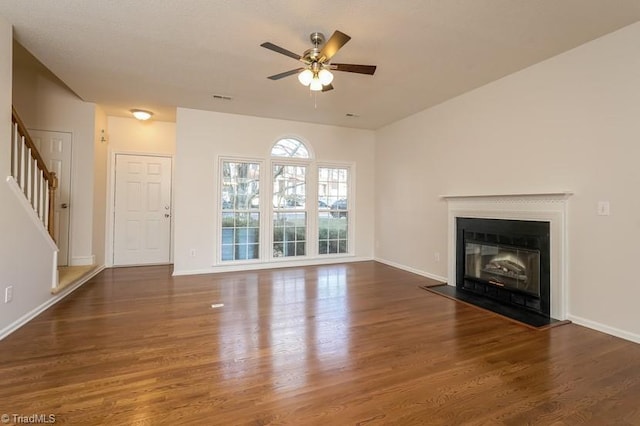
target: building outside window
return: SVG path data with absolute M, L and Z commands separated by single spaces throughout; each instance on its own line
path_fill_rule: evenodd
M 273 145 L 267 167 L 262 167 L 265 160 L 224 158 L 220 160 L 220 235 L 219 258 L 221 262 L 231 262 L 264 261 L 297 257 L 317 257 L 329 255 L 346 255 L 351 253 L 351 219 L 353 212 L 350 176 L 352 168 L 348 165 L 318 164 L 304 143 L 294 138 L 282 138 Z M 261 239 L 267 241 L 261 245 Z
M 261 223 L 260 218 L 260 164 L 247 162 L 222 161 L 222 185 L 221 196 L 222 221 L 221 261 L 257 259 L 260 257 L 260 247 L 259 240 Z
M 348 238 L 349 218 L 349 169 L 342 167 L 318 167 L 318 178 L 318 250 L 318 254 L 343 254 L 349 252 Z

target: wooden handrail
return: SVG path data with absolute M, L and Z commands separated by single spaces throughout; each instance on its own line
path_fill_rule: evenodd
M 27 130 L 25 125 L 19 117 L 14 107 L 12 105 L 12 120 L 18 127 L 19 133 L 25 140 L 25 144 L 30 148 L 32 156 L 37 163 L 38 167 L 44 174 L 46 180 L 50 182 L 52 181 L 51 176 L 52 172 L 49 171 L 37 148 L 33 142 Z M 51 187 L 51 183 L 49 186 Z
M 51 237 L 55 240 L 55 222 L 54 218 L 55 208 L 56 191 L 58 187 L 58 179 L 55 172 L 50 171 L 29 134 L 26 127 L 15 109 L 12 105 L 12 123 L 15 127 L 22 143 L 28 150 L 39 171 L 42 175 L 42 179 L 47 182 L 47 187 L 46 206 L 43 206 L 45 200 L 37 199 L 38 195 L 33 194 L 36 184 L 30 183 L 33 186 L 28 190 L 23 189 L 33 207 L 41 218 Z M 25 175 L 24 166 L 24 162 L 22 165 L 14 164 L 20 161 L 14 154 L 17 142 L 12 140 L 12 172 L 14 176 L 19 183 L 23 181 L 18 174 Z M 25 147 L 20 147 L 21 151 Z

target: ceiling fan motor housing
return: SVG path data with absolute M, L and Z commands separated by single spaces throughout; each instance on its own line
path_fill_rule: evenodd
M 314 32 L 310 34 L 310 39 L 313 44 L 317 47 L 325 43 L 325 37 L 322 33 L 318 32 Z

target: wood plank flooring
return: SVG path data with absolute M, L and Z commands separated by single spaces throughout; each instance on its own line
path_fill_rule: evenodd
M 395 425 L 523 424 L 560 425 L 640 425 L 640 345 L 571 324 L 542 331 L 534 330 L 473 307 L 419 289 L 431 280 L 375 262 L 180 277 L 171 277 L 170 267 L 123 268 L 104 270 L 76 292 L 0 342 L 0 414 L 55 414 L 57 424 L 108 425 Z M 213 303 L 225 303 L 222 308 L 210 308 Z

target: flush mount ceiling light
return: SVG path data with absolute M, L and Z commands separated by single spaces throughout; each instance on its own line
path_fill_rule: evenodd
M 136 119 L 143 121 L 145 121 L 149 119 L 153 116 L 153 113 L 149 111 L 138 109 L 132 109 L 130 111 Z
M 267 77 L 272 80 L 277 80 L 291 75 L 298 74 L 298 79 L 301 84 L 309 87 L 311 91 L 320 91 L 324 92 L 333 89 L 332 82 L 334 77 L 331 71 L 339 71 L 363 74 L 373 75 L 377 66 L 369 65 L 343 64 L 330 63 L 331 58 L 336 54 L 339 49 L 351 39 L 351 37 L 339 31 L 335 31 L 328 41 L 325 42 L 325 36 L 321 33 L 315 32 L 310 35 L 311 42 L 313 43 L 314 47 L 305 51 L 302 56 L 269 42 L 264 42 L 261 46 L 299 61 L 303 63 L 304 67 L 295 69 Z

